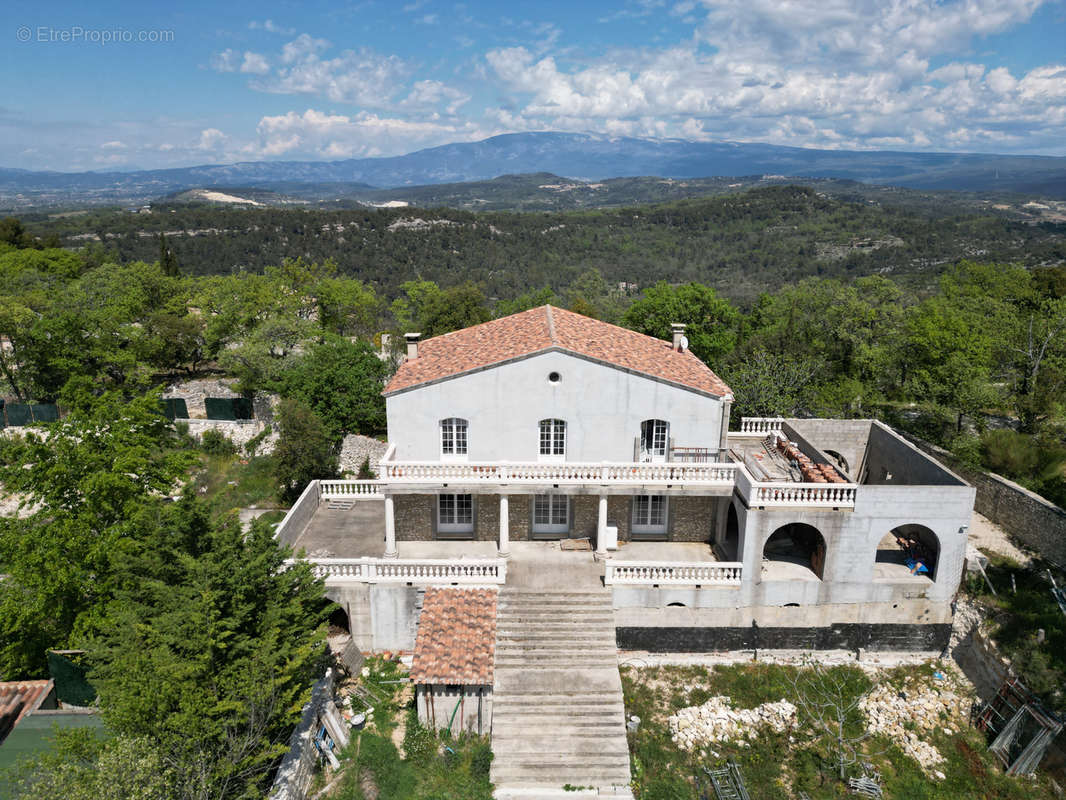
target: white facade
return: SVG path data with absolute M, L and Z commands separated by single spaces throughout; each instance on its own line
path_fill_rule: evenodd
M 678 447 L 703 447 L 717 453 L 728 421 L 725 403 L 719 398 L 564 352 L 552 351 L 407 389 L 387 397 L 389 440 L 395 447 L 395 461 L 467 460 L 471 462 L 532 462 L 556 460 L 591 463 L 641 461 L 639 442 L 644 420 L 663 420 L 669 424 L 668 438 Z M 441 423 L 448 419 L 467 420 L 467 453 L 442 453 Z M 541 456 L 541 420 L 565 421 L 565 456 L 560 460 L 554 452 Z

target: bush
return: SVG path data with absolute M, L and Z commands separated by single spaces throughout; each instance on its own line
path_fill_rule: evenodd
M 362 480 L 371 480 L 377 477 L 376 473 L 370 468 L 369 456 L 364 458 L 364 459 L 358 470 L 357 479 Z
M 219 431 L 215 429 L 205 430 L 201 438 L 201 448 L 206 454 L 217 456 L 230 456 L 236 454 L 237 450 L 237 446 L 227 437 Z
M 295 501 L 309 482 L 315 479 L 326 479 L 336 477 L 339 467 L 338 444 L 328 431 L 319 417 L 309 409 L 292 400 L 283 400 L 279 410 L 279 439 L 273 455 L 276 476 L 282 499 L 290 503 Z
M 254 457 L 258 448 L 262 443 L 272 432 L 272 426 L 268 423 L 261 432 L 257 434 L 244 444 L 244 452 L 250 457 Z
M 409 710 L 403 745 L 403 749 L 407 761 L 420 766 L 427 764 L 435 755 L 437 747 L 437 740 L 433 730 L 422 725 L 417 715 L 417 711 L 413 707 Z

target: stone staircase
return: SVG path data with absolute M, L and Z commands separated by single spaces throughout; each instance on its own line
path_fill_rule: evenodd
M 610 594 L 604 590 L 584 592 L 532 591 L 508 587 L 499 592 L 493 700 L 492 743 L 494 754 L 491 777 L 497 788 L 496 797 L 532 800 L 554 797 L 633 797 L 629 791 L 630 768 Z M 585 788 L 580 792 L 562 790 L 565 785 Z

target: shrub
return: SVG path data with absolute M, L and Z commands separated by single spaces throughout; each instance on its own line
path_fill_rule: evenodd
M 421 724 L 416 711 L 412 706 L 409 712 L 403 743 L 403 749 L 407 761 L 417 765 L 425 765 L 435 756 L 437 745 L 437 741 L 433 730 Z
M 229 456 L 234 455 L 237 451 L 237 446 L 227 437 L 219 431 L 215 429 L 205 430 L 201 438 L 201 449 L 206 453 L 210 455 L 221 456 Z
M 244 452 L 250 457 L 254 457 L 258 448 L 262 443 L 272 432 L 272 426 L 268 423 L 261 432 L 257 434 L 244 444 Z

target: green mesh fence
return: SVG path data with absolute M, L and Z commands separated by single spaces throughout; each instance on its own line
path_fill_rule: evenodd
M 210 398 L 205 398 L 206 418 L 214 420 L 230 420 L 253 419 L 253 410 L 251 401 L 245 398 Z
M 189 418 L 186 401 L 181 398 L 167 398 L 163 400 L 164 414 L 169 420 Z
M 29 425 L 35 422 L 52 422 L 58 420 L 59 416 L 58 407 L 54 404 L 34 404 L 10 403 L 3 407 L 3 415 L 6 419 L 6 424 L 13 427 Z
M 97 692 L 86 679 L 86 668 L 77 663 L 80 653 L 48 651 L 47 660 L 50 676 L 55 682 L 57 698 L 60 702 L 77 706 L 90 706 L 96 698 Z

